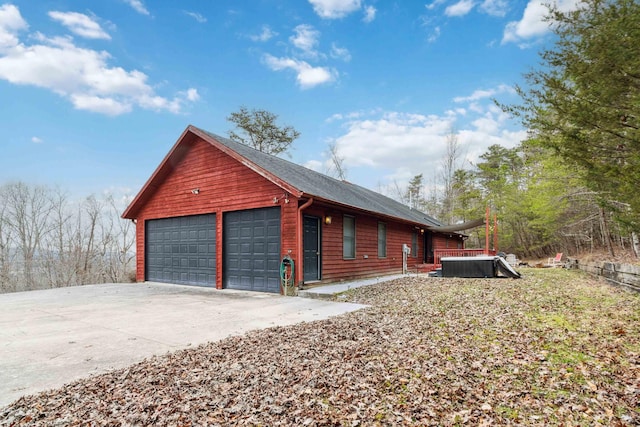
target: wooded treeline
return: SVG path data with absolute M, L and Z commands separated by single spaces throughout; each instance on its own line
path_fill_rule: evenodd
M 111 195 L 100 198 L 90 196 L 79 202 L 73 201 L 61 190 L 17 182 L 0 185 L 0 292 L 8 292 L 107 282 L 125 282 L 134 280 L 135 258 L 135 224 L 120 218 L 120 209 Z
M 515 87 L 522 103 L 515 105 L 500 105 L 504 110 L 520 120 L 531 136 L 513 149 L 491 146 L 472 169 L 466 170 L 455 167 L 459 151 L 455 136 L 447 138 L 448 151 L 430 194 L 420 195 L 423 176 L 418 174 L 410 184 L 404 197 L 412 199 L 412 203 L 448 223 L 481 217 L 487 205 L 498 215 L 501 249 L 527 257 L 545 257 L 560 251 L 572 254 L 603 249 L 612 257 L 619 251 L 632 251 L 637 258 L 640 250 L 640 57 L 640 3 L 633 0 L 581 0 L 571 11 L 562 10 L 552 5 L 546 18 L 555 37 L 553 46 L 540 52 L 541 67 L 524 75 L 528 87 Z M 485 230 L 476 230 L 471 235 L 478 238 Z
M 448 224 L 454 224 L 484 217 L 486 206 L 490 207 L 492 228 L 494 213 L 498 219 L 499 249 L 525 258 L 545 258 L 558 252 L 573 254 L 605 251 L 614 256 L 619 252 L 633 252 L 632 232 L 615 218 L 615 212 L 601 202 L 601 195 L 587 187 L 582 176 L 547 149 L 540 147 L 533 139 L 510 149 L 497 145 L 491 146 L 471 168 L 450 170 L 445 179 L 437 176 L 430 182 L 426 182 L 422 174 L 416 176 L 402 195 L 400 199 Z M 485 227 L 466 231 L 469 237 L 466 247 L 484 247 L 485 237 Z

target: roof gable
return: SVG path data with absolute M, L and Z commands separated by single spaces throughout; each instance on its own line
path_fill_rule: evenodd
M 442 225 L 438 220 L 381 194 L 349 182 L 341 181 L 281 158 L 261 152 L 253 148 L 190 125 L 184 132 L 148 181 L 123 214 L 123 218 L 134 218 L 137 212 L 146 199 L 145 193 L 153 190 L 166 171 L 163 172 L 180 152 L 180 147 L 187 144 L 191 137 L 199 137 L 237 160 L 290 193 L 297 197 L 307 196 L 380 215 L 395 218 L 429 227 L 437 227 Z

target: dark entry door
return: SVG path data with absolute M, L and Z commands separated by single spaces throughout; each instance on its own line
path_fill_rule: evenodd
M 425 248 L 424 255 L 425 259 L 424 262 L 428 264 L 430 264 L 434 263 L 434 256 L 433 241 L 432 234 L 430 231 L 426 231 L 424 235 L 425 243 Z
M 280 207 L 275 207 L 229 212 L 223 215 L 223 238 L 224 242 L 223 263 L 223 288 L 280 293 L 280 274 L 279 270 L 281 257 L 280 253 L 281 233 Z
M 304 231 L 303 242 L 304 254 L 303 259 L 304 271 L 303 278 L 305 282 L 315 281 L 320 280 L 320 247 L 320 220 L 318 217 L 304 216 Z

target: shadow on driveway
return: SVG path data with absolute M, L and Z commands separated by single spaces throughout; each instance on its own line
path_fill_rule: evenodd
M 360 309 L 362 305 L 283 296 L 262 293 L 212 289 L 147 282 L 140 284 L 104 284 L 5 294 L 0 295 L 0 407 L 10 403 L 23 395 L 59 387 L 76 379 L 124 367 L 152 356 L 240 334 L 250 330 L 275 326 L 284 326 L 306 321 L 318 320 Z

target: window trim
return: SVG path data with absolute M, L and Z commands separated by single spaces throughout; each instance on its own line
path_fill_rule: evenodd
M 412 239 L 411 252 L 410 256 L 413 258 L 417 258 L 418 256 L 419 250 L 418 237 L 418 233 L 414 231 L 412 234 Z
M 342 236 L 343 240 L 343 260 L 352 260 L 356 259 L 356 220 L 355 216 L 345 214 L 343 217 L 343 232 Z M 350 218 L 351 220 L 353 235 L 348 237 L 345 232 L 347 229 L 347 223 L 346 218 Z M 347 238 L 352 239 L 352 254 L 346 254 L 346 249 L 345 245 L 347 241 Z
M 387 224 L 378 220 L 377 237 L 377 246 L 378 258 L 382 259 L 387 257 Z M 384 240 L 381 242 L 381 227 L 382 227 L 383 235 Z M 383 249 L 383 253 L 381 255 L 381 243 L 384 243 Z

